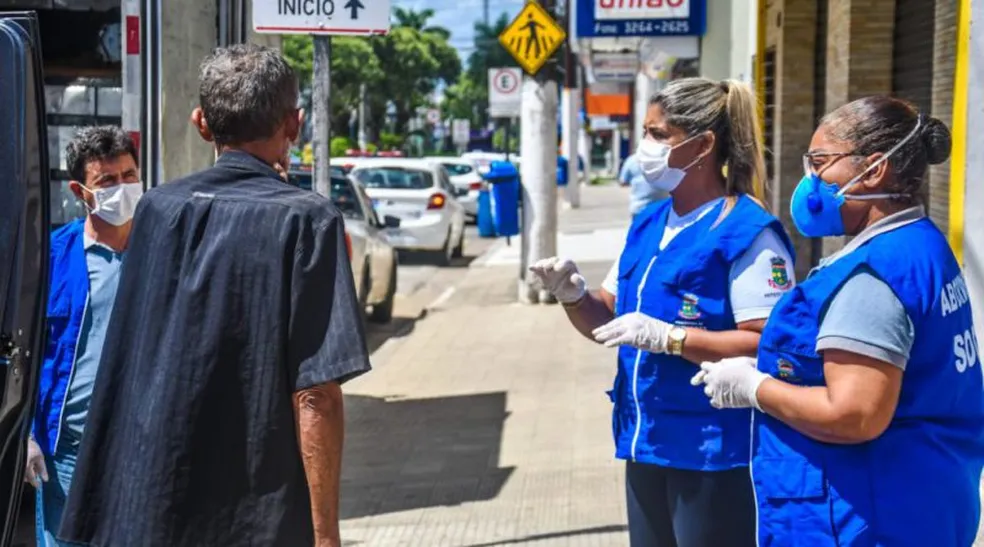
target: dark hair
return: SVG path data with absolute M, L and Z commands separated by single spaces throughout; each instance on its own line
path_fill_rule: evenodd
M 228 47 L 218 48 L 202 61 L 199 73 L 199 98 L 205 121 L 217 145 L 239 144 L 271 138 L 287 117 L 298 107 L 298 80 L 294 71 L 280 53 L 274 49 L 253 44 L 238 44 Z
M 138 165 L 139 159 L 136 147 L 130 136 L 119 127 L 115 126 L 93 126 L 80 129 L 66 148 L 67 168 L 71 179 L 84 184 L 86 165 L 90 162 L 96 160 L 112 159 L 129 154 Z
M 753 91 L 745 84 L 735 80 L 717 81 L 705 78 L 686 78 L 673 81 L 651 98 L 650 105 L 659 105 L 663 111 L 669 124 L 684 130 L 689 136 L 704 131 L 712 131 L 717 139 L 719 153 L 718 162 L 719 166 L 727 165 L 726 192 L 730 197 L 745 194 L 757 199 L 761 204 L 764 199 L 765 168 L 760 127 L 756 116 L 757 104 Z
M 852 145 L 854 155 L 867 156 L 877 153 L 886 153 L 904 140 L 920 124 L 917 134 L 898 149 L 886 162 L 896 175 L 895 185 L 886 191 L 908 194 L 915 198 L 919 197 L 928 166 L 943 163 L 950 157 L 951 137 L 949 129 L 938 119 L 919 113 L 916 107 L 907 101 L 887 96 L 871 96 L 856 100 L 840 107 L 825 116 L 820 125 L 825 126 L 829 137 Z

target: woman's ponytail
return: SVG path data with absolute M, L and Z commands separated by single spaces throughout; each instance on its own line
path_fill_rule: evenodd
M 729 135 L 727 149 L 723 151 L 726 156 L 726 191 L 728 195 L 744 194 L 755 198 L 764 208 L 765 198 L 766 172 L 763 153 L 762 134 L 757 117 L 758 110 L 755 96 L 748 84 L 735 80 L 723 80 L 721 85 L 726 94 L 726 113 L 728 120 Z

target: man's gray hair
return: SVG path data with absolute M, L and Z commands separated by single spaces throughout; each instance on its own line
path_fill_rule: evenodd
M 234 46 L 216 48 L 201 64 L 199 75 L 199 98 L 205 121 L 218 145 L 238 144 L 271 138 L 284 121 L 298 106 L 298 78 L 280 52 L 274 49 L 253 44 L 239 44 Z

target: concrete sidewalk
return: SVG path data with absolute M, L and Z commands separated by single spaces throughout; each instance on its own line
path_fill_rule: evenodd
M 626 545 L 623 466 L 612 457 L 610 402 L 605 394 L 614 376 L 615 354 L 582 338 L 568 323 L 560 306 L 522 306 L 515 303 L 518 264 L 486 263 L 470 269 L 462 281 L 444 291 L 406 335 L 385 342 L 373 356 L 375 371 L 346 385 L 347 437 L 343 473 L 342 533 L 345 545 L 388 546 L 491 546 L 495 545 L 604 546 Z M 601 207 L 562 212 L 562 228 L 573 231 L 587 223 L 599 230 L 611 229 L 596 217 L 611 214 L 613 220 L 625 224 L 620 188 L 586 189 L 584 203 L 612 202 Z M 608 267 L 620 248 L 618 243 L 595 263 Z

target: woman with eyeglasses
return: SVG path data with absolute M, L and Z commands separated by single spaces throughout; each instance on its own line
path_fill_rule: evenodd
M 979 489 L 984 451 L 984 383 L 967 288 L 958 263 L 939 229 L 926 217 L 922 202 L 928 165 L 945 162 L 950 152 L 950 132 L 940 120 L 920 114 L 905 101 L 880 96 L 861 99 L 835 110 L 823 119 L 804 158 L 805 174 L 791 198 L 791 216 L 798 230 L 806 237 L 855 236 L 842 250 L 827 258 L 776 305 L 762 334 L 757 360 L 742 358 L 704 364 L 694 382 L 705 384 L 705 392 L 716 408 L 753 408 L 752 473 L 757 500 L 759 545 L 925 546 L 970 546 L 975 539 L 980 513 Z
M 647 205 L 634 217 L 619 259 L 599 291 L 585 291 L 585 282 L 572 261 L 554 258 L 539 262 L 530 269 L 562 303 L 573 326 L 587 338 L 619 349 L 617 374 L 611 391 L 616 457 L 626 460 L 626 494 L 630 542 L 635 547 L 741 547 L 754 545 L 754 503 L 748 470 L 750 410 L 714 410 L 700 390 L 688 383 L 702 362 L 756 353 L 762 326 L 779 297 L 793 286 L 792 248 L 782 225 L 756 200 L 756 182 L 765 180 L 753 92 L 740 82 L 693 78 L 673 81 L 651 99 L 637 156 L 645 180 L 654 190 L 669 192 L 670 198 Z

